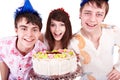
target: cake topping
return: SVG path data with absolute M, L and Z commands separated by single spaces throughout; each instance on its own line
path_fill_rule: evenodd
M 64 49 L 58 49 L 60 50 L 47 51 L 41 51 L 37 53 L 36 52 L 33 56 L 33 58 L 43 59 L 47 59 L 58 58 L 65 58 L 75 55 L 73 51 L 72 50 Z

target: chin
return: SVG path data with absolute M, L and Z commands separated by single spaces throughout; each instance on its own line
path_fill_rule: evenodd
M 54 39 L 57 41 L 61 41 L 61 37 L 60 39 Z

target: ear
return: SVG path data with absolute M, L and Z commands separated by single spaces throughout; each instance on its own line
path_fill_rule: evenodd
M 104 22 L 104 19 L 101 21 Z
M 79 14 L 79 19 L 81 19 L 81 14 Z
M 18 30 L 17 27 L 16 29 L 15 27 L 14 29 L 17 34 Z

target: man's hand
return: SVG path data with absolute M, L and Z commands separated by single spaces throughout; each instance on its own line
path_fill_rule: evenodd
M 120 72 L 115 69 L 114 69 L 107 75 L 108 79 L 109 80 L 119 80 L 120 78 Z

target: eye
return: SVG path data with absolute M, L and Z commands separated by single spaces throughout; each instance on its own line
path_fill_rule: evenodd
M 56 25 L 52 23 L 51 24 L 50 26 L 53 27 Z
M 40 31 L 38 30 L 40 29 L 36 28 L 32 30 L 35 32 Z
M 65 26 L 65 24 L 63 23 L 61 23 L 60 26 Z
M 104 15 L 99 13 L 95 16 L 100 17 L 102 17 Z
M 24 27 L 22 27 L 21 30 L 25 31 L 28 30 Z
M 89 13 L 83 13 L 86 14 L 91 14 Z
M 83 13 L 87 16 L 92 15 L 90 14 L 92 13 L 88 12 Z

